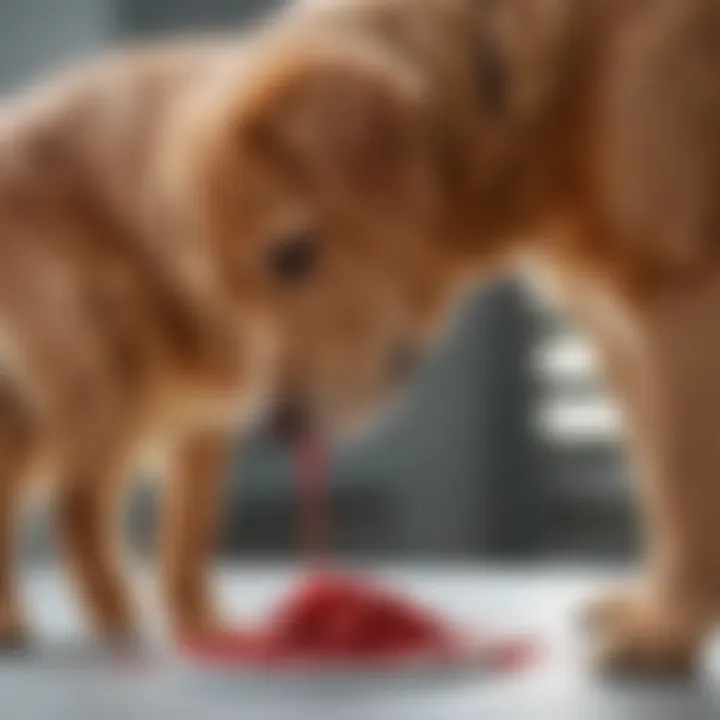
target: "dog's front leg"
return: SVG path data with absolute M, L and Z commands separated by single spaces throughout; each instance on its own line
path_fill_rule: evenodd
M 596 639 L 600 664 L 608 670 L 668 672 L 690 670 L 699 654 L 700 644 L 720 610 L 720 331 L 720 282 L 713 282 L 659 301 L 637 313 L 630 333 L 596 333 L 607 373 L 621 404 L 638 475 L 646 542 L 646 570 L 639 584 L 591 603 L 588 615 Z
M 218 521 L 219 498 L 230 453 L 230 436 L 222 431 L 208 431 L 186 438 L 176 453 L 165 490 L 160 543 L 160 564 L 161 582 L 172 632 L 178 637 L 193 636 L 211 630 L 219 622 L 210 583 L 210 563 Z

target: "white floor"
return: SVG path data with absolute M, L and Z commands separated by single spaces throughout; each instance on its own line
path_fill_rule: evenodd
M 491 631 L 532 632 L 547 646 L 542 663 L 520 676 L 501 680 L 477 676 L 408 683 L 390 679 L 296 684 L 247 677 L 230 681 L 201 678 L 186 671 L 168 654 L 143 666 L 118 668 L 88 656 L 69 653 L 70 641 L 78 636 L 78 618 L 56 574 L 49 572 L 31 572 L 26 589 L 40 635 L 51 641 L 47 653 L 35 659 L 6 661 L 0 665 L 0 720 L 85 720 L 143 719 L 156 720 L 223 720 L 291 718 L 295 720 L 380 720 L 471 719 L 556 720 L 708 720 L 720 718 L 720 675 L 710 663 L 704 677 L 694 682 L 670 684 L 600 684 L 584 673 L 581 646 L 572 624 L 573 611 L 582 598 L 607 579 L 599 575 L 541 568 L 509 571 L 438 568 L 384 569 L 388 579 L 451 616 Z M 280 568 L 238 567 L 217 572 L 227 609 L 247 618 L 268 608 L 292 577 Z

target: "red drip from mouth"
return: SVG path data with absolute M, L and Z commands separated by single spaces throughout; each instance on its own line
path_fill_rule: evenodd
M 330 452 L 320 440 L 311 439 L 301 443 L 294 449 L 294 478 L 296 486 L 296 496 L 299 502 L 300 540 L 308 562 L 320 566 L 328 560 L 330 549 L 330 526 L 328 505 L 330 465 Z

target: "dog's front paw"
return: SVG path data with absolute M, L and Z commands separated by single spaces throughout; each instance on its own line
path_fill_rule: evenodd
M 204 605 L 200 607 L 196 606 L 179 610 L 177 607 L 170 617 L 170 628 L 173 638 L 179 642 L 187 642 L 196 639 L 214 635 L 229 627 L 222 613 L 220 613 L 214 605 Z
M 26 629 L 24 624 L 19 618 L 18 613 L 14 611 L 0 610 L 0 655 L 12 655 L 24 652 L 29 648 L 30 642 L 30 636 Z
M 582 606 L 579 617 L 583 628 L 593 633 L 601 633 L 604 628 L 618 624 L 623 616 L 627 614 L 638 599 L 639 595 L 638 589 L 633 586 L 622 586 L 593 597 Z
M 700 645 L 707 626 L 707 616 L 690 603 L 676 600 L 636 588 L 619 590 L 590 603 L 586 609 L 584 617 L 590 636 L 595 665 L 601 672 L 612 675 L 684 675 L 693 671 L 699 658 Z
M 0 632 L 0 656 L 4 656 L 22 654 L 28 651 L 30 647 L 30 637 L 23 627 L 16 626 Z

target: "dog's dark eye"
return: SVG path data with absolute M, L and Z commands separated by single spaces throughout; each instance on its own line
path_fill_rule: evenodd
M 304 280 L 312 274 L 317 267 L 318 259 L 318 244 L 316 235 L 311 232 L 301 232 L 282 239 L 271 248 L 268 259 L 269 268 L 274 277 L 284 283 L 297 283 Z

